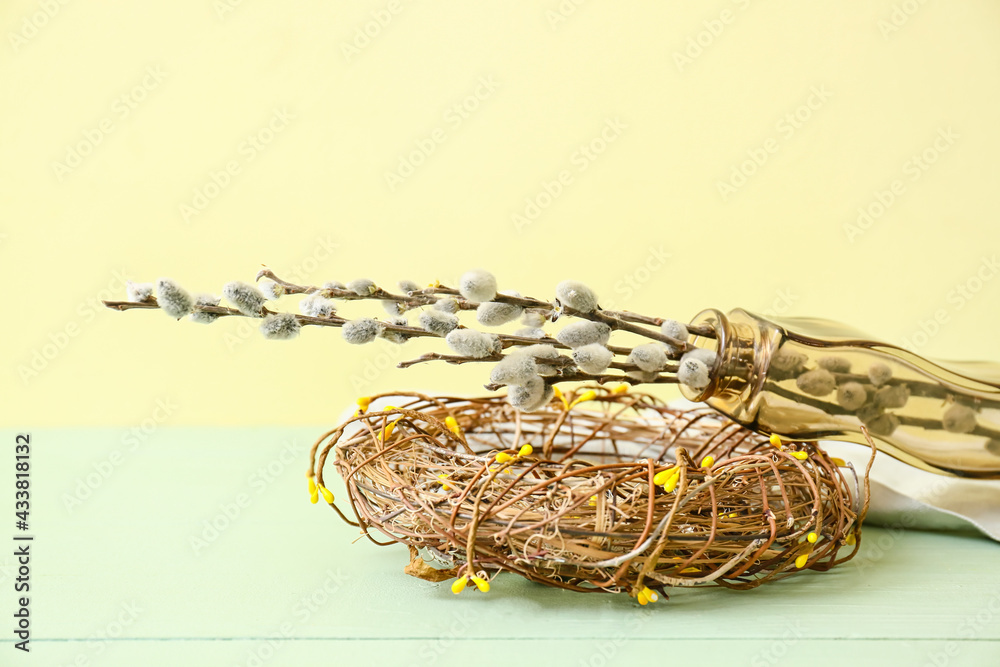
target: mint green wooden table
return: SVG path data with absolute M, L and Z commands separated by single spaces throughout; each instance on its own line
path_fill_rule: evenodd
M 508 574 L 497 578 L 489 595 L 471 591 L 455 597 L 446 584 L 431 584 L 402 574 L 409 555 L 403 546 L 379 548 L 364 540 L 324 505 L 309 505 L 306 488 L 307 450 L 321 429 L 163 428 L 141 440 L 127 438 L 125 429 L 32 430 L 32 651 L 28 656 L 12 648 L 13 581 L 16 575 L 13 547 L 3 549 L 0 574 L 7 643 L 0 657 L 0 665 L 438 665 L 576 665 L 695 664 L 798 665 L 807 664 L 1000 665 L 1000 545 L 976 536 L 866 528 L 861 554 L 853 562 L 827 573 L 810 572 L 745 593 L 713 588 L 674 591 L 670 600 L 643 608 L 624 595 L 577 594 L 544 588 Z M 6 493 L 10 520 L 3 539 L 13 545 L 13 493 Z M 2 433 L 13 469 L 13 430 Z

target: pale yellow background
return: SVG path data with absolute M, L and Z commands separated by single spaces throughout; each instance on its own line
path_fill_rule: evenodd
M 0 7 L 0 252 L 4 305 L 1 424 L 14 428 L 60 425 L 136 425 L 152 418 L 174 424 L 328 424 L 357 393 L 352 381 L 370 364 L 396 362 L 404 352 L 383 341 L 363 348 L 348 347 L 333 330 L 308 330 L 292 344 L 265 341 L 234 318 L 208 327 L 169 320 L 158 312 L 119 313 L 96 308 L 96 298 L 124 298 L 115 271 L 139 281 L 171 276 L 192 291 L 218 291 L 228 279 L 251 279 L 262 262 L 285 274 L 299 268 L 311 282 L 367 276 L 391 287 L 398 278 L 452 280 L 468 267 L 488 267 L 504 287 L 547 298 L 561 278 L 581 278 L 618 307 L 687 320 L 704 307 L 737 307 L 840 319 L 899 344 L 941 310 L 946 321 L 919 350 L 932 356 L 999 359 L 1000 280 L 985 281 L 972 301 L 960 302 L 952 290 L 975 276 L 1000 243 L 997 158 L 1000 147 L 1000 7 L 994 1 L 906 3 L 915 14 L 894 13 L 894 2 L 564 2 L 565 20 L 555 21 L 559 2 L 236 2 L 234 7 L 206 0 L 163 3 L 68 2 L 46 17 L 39 2 L 17 0 Z M 365 391 L 410 387 L 462 393 L 481 391 L 483 368 L 426 367 L 380 372 Z M 233 159 L 241 170 L 203 212 L 186 221 L 179 208 Z M 537 219 L 519 232 L 511 219 L 565 169 L 573 181 Z M 770 139 L 778 150 L 725 202 L 717 184 Z M 845 228 L 897 178 L 906 189 L 870 227 L 851 242 Z M 384 177 L 422 139 L 445 137 L 417 171 L 393 191 Z M 250 162 L 240 148 L 247 135 L 267 126 L 277 108 L 294 116 Z M 109 118 L 112 128 L 78 167 L 60 177 L 54 165 Z M 573 155 L 599 135 L 609 118 L 626 127 L 582 173 Z M 949 129 L 956 137 L 916 181 L 907 163 Z M 476 92 L 482 76 L 497 84 L 461 124 L 449 123 L 448 109 Z M 809 100 L 814 88 L 830 93 L 792 134 L 779 123 Z M 356 53 L 345 50 L 374 14 L 399 9 Z M 117 99 L 142 85 L 150 67 L 164 73 L 124 117 Z M 706 46 L 682 67 L 675 57 L 700 38 Z M 670 257 L 647 274 L 642 267 L 660 251 Z M 630 296 L 623 287 L 627 276 L 645 282 Z M 53 348 L 67 328 L 77 334 Z

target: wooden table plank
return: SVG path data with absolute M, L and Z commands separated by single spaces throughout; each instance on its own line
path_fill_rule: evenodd
M 451 594 L 447 584 L 430 584 L 402 574 L 408 552 L 400 546 L 380 548 L 363 539 L 324 505 L 310 506 L 306 490 L 307 451 L 319 429 L 161 428 L 132 451 L 115 429 L 33 431 L 32 583 L 33 653 L 30 664 L 99 664 L 135 664 L 136 656 L 153 656 L 164 664 L 187 659 L 199 664 L 253 664 L 250 655 L 274 644 L 275 657 L 266 664 L 298 664 L 321 655 L 361 660 L 374 651 L 392 664 L 433 664 L 426 656 L 476 653 L 488 664 L 510 664 L 511 658 L 543 656 L 557 664 L 600 664 L 601 646 L 616 653 L 612 664 L 647 655 L 703 655 L 749 664 L 781 664 L 859 652 L 871 658 L 906 658 L 897 664 L 931 664 L 938 653 L 951 664 L 987 664 L 985 657 L 1000 657 L 1000 545 L 974 535 L 867 528 L 859 559 L 827 573 L 809 572 L 747 592 L 707 588 L 674 591 L 669 601 L 642 608 L 624 595 L 578 594 L 542 587 L 509 574 L 498 577 L 490 593 Z M 0 561 L 4 609 L 11 607 L 12 555 Z

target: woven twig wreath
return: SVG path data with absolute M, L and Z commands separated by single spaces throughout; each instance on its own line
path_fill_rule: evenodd
M 504 569 L 543 584 L 579 591 L 629 592 L 644 604 L 664 593 L 664 587 L 715 584 L 744 590 L 804 569 L 824 570 L 853 558 L 860 543 L 860 525 L 867 507 L 868 478 L 811 443 L 771 441 L 707 409 L 679 410 L 648 394 L 582 386 L 577 394 L 562 396 L 530 415 L 515 410 L 502 397 L 456 398 L 397 392 L 391 395 L 400 406 L 369 412 L 366 398 L 357 414 L 313 445 L 309 480 L 315 501 L 320 492 L 345 521 L 358 526 L 376 544 L 404 543 L 412 548 L 408 573 L 435 581 L 456 577 L 452 589 L 459 593 L 470 578 L 484 592 L 494 574 Z M 341 512 L 324 483 L 323 470 L 331 452 L 333 465 L 344 480 L 356 522 Z M 391 540 L 381 543 L 369 533 L 373 527 Z

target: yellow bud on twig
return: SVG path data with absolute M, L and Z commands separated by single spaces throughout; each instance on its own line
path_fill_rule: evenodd
M 480 592 L 487 593 L 490 589 L 490 585 L 488 581 L 480 577 L 476 576 L 472 576 L 471 578 L 479 590 Z
M 324 486 L 318 484 L 318 488 L 324 499 L 328 504 L 333 504 L 335 500 L 334 494 Z

